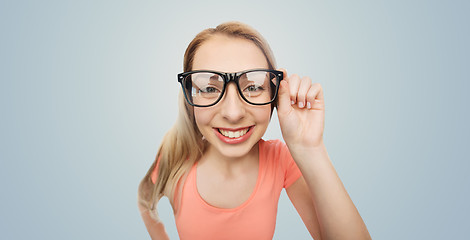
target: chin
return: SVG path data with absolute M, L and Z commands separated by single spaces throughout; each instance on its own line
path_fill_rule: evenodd
M 253 143 L 254 142 L 248 141 L 240 144 L 236 144 L 228 145 L 230 144 L 221 143 L 212 146 L 220 153 L 220 154 L 228 158 L 240 158 L 245 156 L 249 154 L 257 144 L 258 140 Z

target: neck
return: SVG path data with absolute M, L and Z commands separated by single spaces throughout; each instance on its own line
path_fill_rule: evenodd
M 199 161 L 198 165 L 209 165 L 216 170 L 223 173 L 230 174 L 238 172 L 243 171 L 254 166 L 257 166 L 259 159 L 259 142 L 253 146 L 253 147 L 246 155 L 240 156 L 235 157 L 227 156 L 218 151 L 213 147 L 209 145 L 206 148 L 206 150 L 203 155 Z

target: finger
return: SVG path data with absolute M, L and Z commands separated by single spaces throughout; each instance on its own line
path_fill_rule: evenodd
M 306 98 L 307 93 L 310 88 L 311 84 L 311 79 L 308 77 L 303 77 L 300 82 L 300 85 L 297 94 L 297 104 L 299 108 L 304 108 L 306 105 Z
M 289 85 L 287 81 L 281 81 L 280 84 L 278 95 L 278 114 L 282 114 L 283 115 L 290 111 L 291 107 L 292 109 L 289 91 Z
M 283 73 L 283 80 L 282 78 L 281 83 L 284 81 L 289 81 L 287 80 L 288 78 L 288 74 L 286 69 L 282 68 L 279 68 L 276 70 L 284 72 Z
M 288 76 L 287 70 L 284 68 L 279 68 L 276 70 L 284 72 L 283 73 L 283 78 L 280 82 L 281 85 L 282 83 L 283 82 L 287 82 Z M 278 95 L 280 96 L 281 86 L 280 84 L 279 91 Z M 289 89 L 289 85 L 287 85 L 287 89 Z
M 313 84 L 312 84 L 307 94 L 307 108 L 312 109 L 318 109 L 316 110 L 324 109 L 323 92 L 321 85 L 319 83 L 315 83 Z M 310 104 L 310 108 L 309 106 Z
M 298 81 L 296 80 L 291 80 L 291 79 L 293 76 L 298 78 L 299 77 L 295 74 L 289 78 L 288 75 L 287 70 L 283 68 L 279 68 L 278 70 L 283 72 L 283 80 L 288 83 L 287 85 L 289 90 L 290 102 L 291 106 L 295 104 L 297 100 L 296 98 L 296 94 L 298 87 Z M 295 89 L 294 91 L 292 88 L 293 86 Z
M 275 70 L 277 70 L 283 72 L 283 78 L 284 80 L 287 79 L 288 74 L 287 76 L 287 70 L 283 68 L 279 68 Z
M 316 97 L 316 99 L 322 101 L 320 102 L 324 102 L 324 97 L 323 90 L 320 83 L 314 83 L 317 84 L 319 86 L 320 90 Z
M 289 85 L 289 91 L 291 103 L 292 105 L 296 103 L 297 101 L 297 95 L 300 85 L 300 81 L 301 83 L 300 77 L 296 74 L 294 74 L 292 75 L 286 79 Z

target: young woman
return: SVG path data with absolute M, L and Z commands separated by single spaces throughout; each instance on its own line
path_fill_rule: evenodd
M 325 106 L 322 87 L 318 83 L 312 84 L 310 77 L 288 76 L 285 69 L 276 70 L 274 57 L 268 45 L 258 32 L 246 25 L 236 22 L 230 22 L 200 32 L 188 46 L 184 58 L 184 73 L 178 74 L 178 80 L 182 87 L 179 117 L 175 125 L 164 138 L 154 162 L 139 186 L 139 208 L 145 224 L 152 239 L 169 239 L 156 211 L 156 206 L 161 196 L 167 196 L 173 208 L 180 239 L 272 239 L 276 221 L 277 205 L 281 190 L 284 188 L 311 235 L 315 239 L 370 239 L 368 231 L 330 161 L 323 140 Z M 278 140 L 268 141 L 261 139 L 267 128 L 275 106 L 285 144 Z

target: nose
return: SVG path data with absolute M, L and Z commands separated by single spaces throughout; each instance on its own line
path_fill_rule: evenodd
M 221 112 L 222 116 L 230 122 L 235 123 L 241 120 L 245 117 L 245 104 L 243 100 L 239 95 L 236 85 L 232 82 L 227 85 L 223 99 L 221 99 Z

